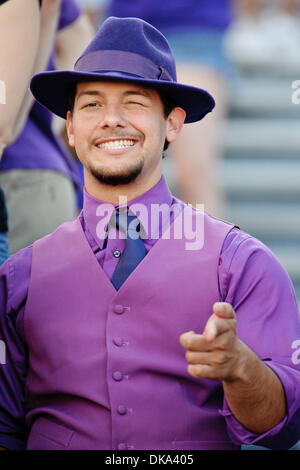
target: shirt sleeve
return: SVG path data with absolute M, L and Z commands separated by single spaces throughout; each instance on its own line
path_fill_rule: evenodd
M 31 264 L 31 247 L 27 247 L 9 258 L 0 268 L 0 386 L 0 446 L 13 450 L 25 449 L 27 438 L 27 429 L 25 419 L 25 383 L 27 372 L 28 355 L 23 333 L 23 318 L 29 283 Z
M 274 449 L 287 449 L 294 445 L 300 438 L 300 320 L 296 297 L 292 283 L 287 273 L 275 256 L 263 243 L 242 231 L 235 228 L 227 236 L 220 259 L 219 276 L 221 300 L 230 303 L 233 307 L 237 316 L 237 334 L 258 356 L 267 365 L 277 374 L 284 388 L 287 408 L 287 414 L 281 422 L 267 432 L 260 435 L 252 433 L 241 425 L 232 414 L 224 397 L 223 410 L 219 411 L 225 418 L 229 435 L 234 443 L 239 445 L 246 444 L 254 444 Z
M 75 22 L 80 15 L 81 13 L 81 10 L 78 4 L 75 0 L 62 0 L 60 17 L 58 26 L 58 30 L 60 30 Z

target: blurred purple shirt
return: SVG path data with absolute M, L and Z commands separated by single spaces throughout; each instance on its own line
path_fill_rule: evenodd
M 233 18 L 233 13 L 232 0 L 175 0 L 162 2 L 161 0 L 110 0 L 108 7 L 108 15 L 120 17 L 138 17 L 143 19 L 151 24 L 164 33 L 184 31 L 189 32 L 210 29 L 210 30 L 223 31 L 229 26 Z

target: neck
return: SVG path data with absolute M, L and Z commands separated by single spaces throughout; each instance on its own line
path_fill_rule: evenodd
M 120 199 L 125 198 L 127 202 L 132 200 L 145 193 L 158 183 L 162 175 L 161 173 L 153 176 L 147 180 L 146 185 L 144 179 L 142 182 L 138 177 L 130 183 L 125 185 L 112 186 L 101 183 L 97 180 L 91 175 L 84 171 L 85 188 L 88 193 L 93 197 L 99 200 L 115 205 L 120 205 Z

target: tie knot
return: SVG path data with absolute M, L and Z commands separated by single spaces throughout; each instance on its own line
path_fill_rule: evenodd
M 128 237 L 132 239 L 136 239 L 139 238 L 140 223 L 139 222 L 138 218 L 134 215 L 129 215 L 127 211 L 122 213 L 117 213 L 116 216 L 116 227 L 124 233 L 126 234 L 126 237 Z

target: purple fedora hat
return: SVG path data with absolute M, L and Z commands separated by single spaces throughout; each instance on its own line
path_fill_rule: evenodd
M 208 92 L 199 88 L 177 83 L 175 61 L 168 42 L 164 36 L 153 26 L 138 18 L 125 18 L 109 17 L 102 25 L 94 38 L 76 62 L 73 71 L 54 71 L 39 73 L 32 78 L 30 87 L 35 99 L 60 117 L 65 118 L 69 108 L 68 99 L 71 87 L 78 82 L 104 80 L 121 80 L 133 82 L 141 86 L 148 86 L 162 92 L 171 99 L 175 106 L 181 106 L 186 112 L 186 123 L 198 121 L 214 108 L 214 100 Z

